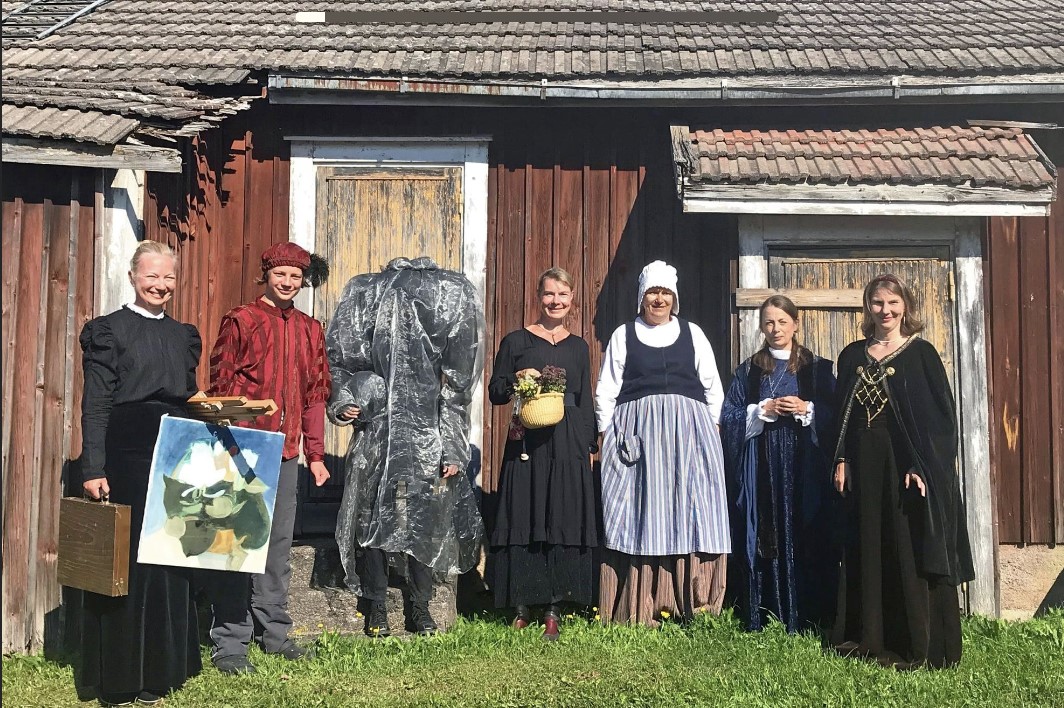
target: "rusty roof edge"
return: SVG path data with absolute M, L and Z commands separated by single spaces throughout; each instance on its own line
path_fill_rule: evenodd
M 610 100 L 628 102 L 649 101 L 708 101 L 729 103 L 837 99 L 914 99 L 943 98 L 953 100 L 1042 96 L 1064 101 L 1064 73 L 1058 74 L 985 78 L 980 81 L 966 81 L 962 78 L 930 82 L 923 78 L 906 82 L 900 77 L 858 80 L 817 85 L 788 82 L 757 82 L 743 83 L 742 79 L 707 77 L 702 84 L 692 86 L 690 80 L 642 82 L 622 81 L 574 82 L 541 80 L 477 82 L 454 79 L 438 79 L 292 74 L 271 72 L 266 79 L 270 103 L 321 103 L 325 93 L 344 98 L 343 103 L 359 103 L 359 96 L 397 94 L 414 103 L 419 96 L 433 97 L 432 102 L 464 103 L 472 99 L 525 99 L 587 101 Z

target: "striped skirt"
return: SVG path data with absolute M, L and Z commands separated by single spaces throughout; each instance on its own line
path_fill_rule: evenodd
M 719 615 L 724 599 L 727 555 L 695 553 L 682 556 L 635 556 L 605 550 L 600 571 L 599 598 L 599 613 L 603 622 L 636 623 L 656 627 L 663 618 L 670 617 L 677 621 L 689 620 L 702 611 Z
M 602 454 L 602 492 L 605 547 L 632 556 L 684 556 L 695 553 L 727 554 L 731 549 L 721 441 L 707 405 L 680 395 L 652 395 L 619 405 L 614 412 L 613 423 L 605 430 Z

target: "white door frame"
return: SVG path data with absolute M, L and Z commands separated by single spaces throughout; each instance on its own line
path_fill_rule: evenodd
M 390 166 L 457 166 L 462 168 L 462 271 L 473 284 L 481 298 L 481 303 L 486 301 L 486 261 L 488 230 L 488 148 L 490 139 L 486 137 L 412 137 L 352 138 L 285 136 L 291 143 L 290 174 L 290 208 L 289 239 L 314 253 L 316 245 L 317 171 L 318 167 L 351 166 L 385 167 Z M 469 443 L 483 451 L 483 381 L 481 376 L 474 388 L 470 416 Z M 297 296 L 296 305 L 314 317 L 312 293 L 305 289 Z
M 984 217 L 811 215 L 739 215 L 739 288 L 769 288 L 768 250 L 771 245 L 802 246 L 884 246 L 949 244 L 952 254 L 952 271 L 956 282 L 954 303 L 956 392 L 960 445 L 961 490 L 965 505 L 976 576 L 967 586 L 969 611 L 995 617 L 1000 614 L 996 580 L 996 556 L 989 447 L 989 411 L 981 236 Z M 740 360 L 753 353 L 759 338 L 757 309 L 742 309 L 739 314 Z M 834 358 L 839 352 L 816 352 L 822 356 Z

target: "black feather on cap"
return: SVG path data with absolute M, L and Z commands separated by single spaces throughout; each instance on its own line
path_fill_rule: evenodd
M 323 258 L 316 254 L 310 254 L 310 265 L 304 269 L 304 286 L 319 287 L 327 281 L 329 275 L 330 269 L 328 262 Z

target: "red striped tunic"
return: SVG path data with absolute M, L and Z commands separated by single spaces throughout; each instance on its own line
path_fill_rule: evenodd
M 218 338 L 212 351 L 209 394 L 219 396 L 245 396 L 250 399 L 273 398 L 280 410 L 271 416 L 262 416 L 238 425 L 285 433 L 284 460 L 296 457 L 299 452 L 299 441 L 302 434 L 306 462 L 324 460 L 324 424 L 325 406 L 331 392 L 331 378 L 325 352 L 324 331 L 318 321 L 293 307 L 281 309 L 258 299 L 229 311 L 221 322 Z

